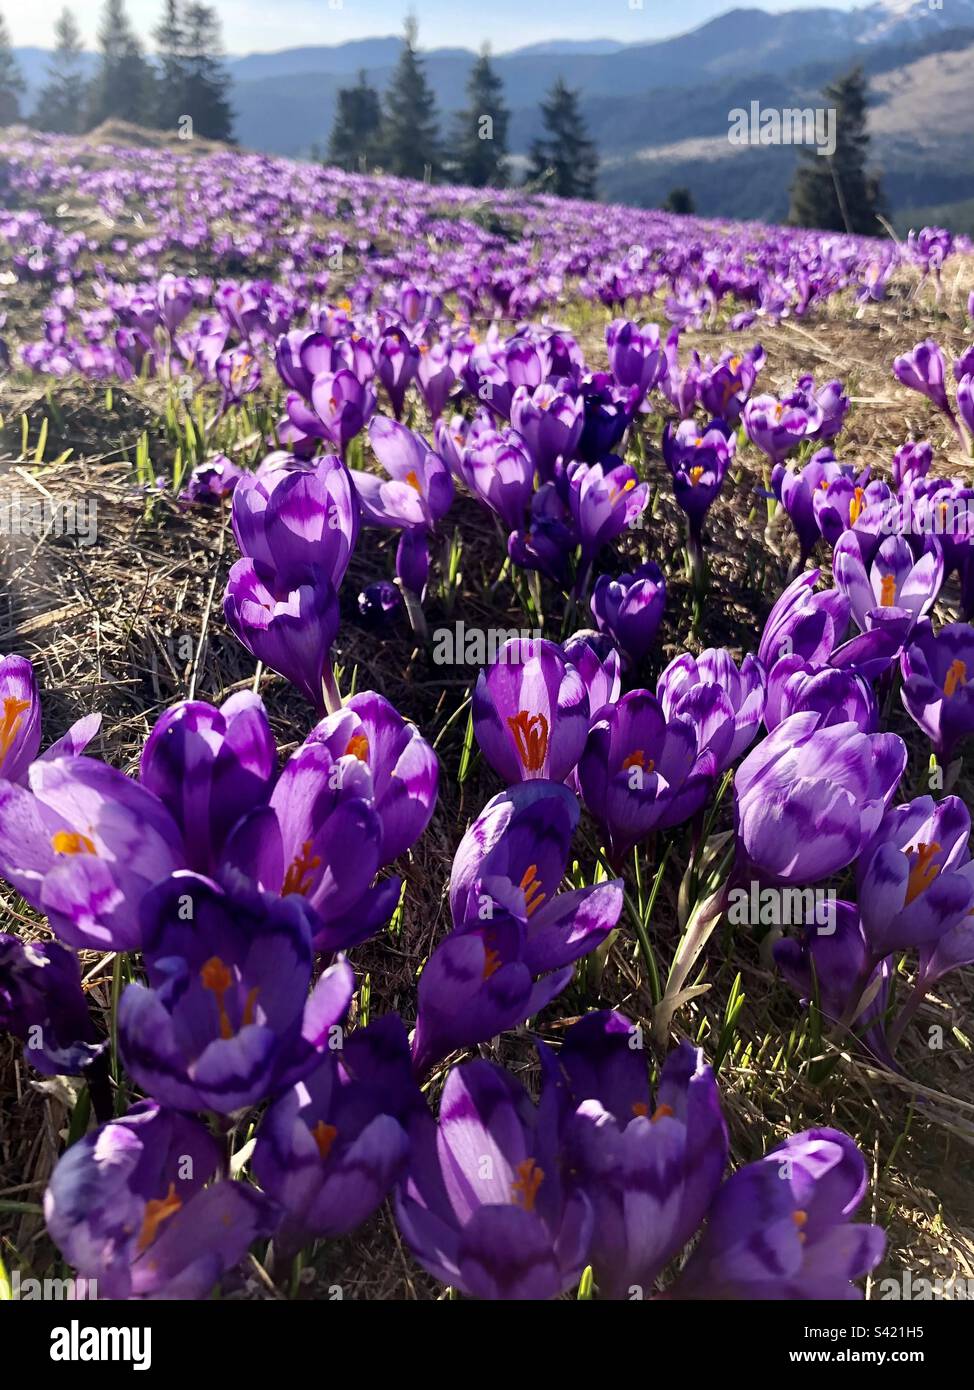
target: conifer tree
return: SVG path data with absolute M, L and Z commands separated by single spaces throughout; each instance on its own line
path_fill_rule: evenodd
M 21 119 L 20 100 L 25 91 L 25 81 L 12 51 L 9 34 L 2 14 L 0 14 L 0 126 L 15 124 Z
M 165 0 L 162 18 L 154 33 L 158 62 L 156 124 L 162 129 L 171 130 L 177 126 L 181 116 L 187 112 L 186 99 L 187 70 L 185 53 L 186 35 L 182 8 L 179 0 Z
M 221 26 L 215 7 L 199 3 L 190 3 L 184 10 L 184 25 L 185 105 L 182 111 L 192 117 L 194 133 L 215 140 L 233 142 L 233 113 L 229 97 L 231 79 L 223 61 Z
M 508 176 L 506 164 L 509 112 L 503 101 L 503 84 L 491 64 L 489 49 L 486 45 L 472 68 L 467 84 L 468 106 L 457 117 L 455 173 L 460 182 L 475 187 L 491 186 L 500 187 L 506 185 Z
M 55 24 L 56 46 L 49 65 L 47 80 L 38 97 L 32 121 L 36 128 L 44 131 L 74 134 L 82 131 L 84 119 L 86 84 L 83 67 L 83 53 L 79 28 L 71 11 L 65 7 Z
M 595 145 L 588 137 L 586 126 L 579 109 L 578 92 L 569 88 L 559 76 L 541 107 L 545 135 L 532 143 L 528 179 L 543 185 L 545 192 L 568 198 L 591 198 L 595 196 L 598 162 Z
M 355 86 L 340 89 L 337 94 L 337 108 L 329 142 L 328 163 L 353 172 L 376 162 L 379 156 L 379 138 L 382 116 L 379 94 L 367 83 L 366 74 L 362 69 Z
M 152 70 L 145 58 L 141 43 L 131 27 L 123 0 L 105 0 L 98 36 L 101 53 L 99 67 L 89 87 L 87 121 L 89 127 L 97 126 L 104 120 L 114 117 L 140 124 L 154 124 L 156 110 L 156 96 Z
M 801 226 L 866 234 L 881 234 L 883 230 L 876 213 L 885 214 L 885 205 L 877 177 L 867 171 L 869 140 L 867 125 L 867 86 L 863 68 L 856 67 L 824 88 L 826 110 L 835 110 L 835 150 L 831 155 L 819 153 L 816 146 L 805 146 L 800 151 L 800 163 L 791 189 L 790 222 Z
M 431 178 L 440 172 L 441 163 L 435 98 L 426 78 L 424 66 L 416 50 L 417 30 L 415 19 L 409 17 L 406 22 L 403 49 L 386 95 L 381 137 L 381 157 L 385 170 L 401 177 L 423 179 L 428 169 Z

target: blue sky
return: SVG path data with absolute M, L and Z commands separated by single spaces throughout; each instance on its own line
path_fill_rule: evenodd
M 329 44 L 399 32 L 406 9 L 411 7 L 419 19 L 421 47 L 459 46 L 476 48 L 486 39 L 497 52 L 552 38 L 614 38 L 626 42 L 646 41 L 686 31 L 735 5 L 761 5 L 759 0 L 642 0 L 548 0 L 411 0 L 367 0 L 217 0 L 227 51 L 236 54 L 315 44 Z M 50 46 L 54 21 L 65 0 L 0 0 L 15 46 Z M 143 38 L 149 35 L 162 8 L 160 0 L 127 0 L 129 14 Z M 74 0 L 72 7 L 89 47 L 94 47 L 101 0 Z M 766 9 L 780 10 L 825 4 L 840 8 L 852 8 L 854 0 L 765 0 Z

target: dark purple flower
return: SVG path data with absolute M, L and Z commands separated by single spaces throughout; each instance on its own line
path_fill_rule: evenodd
M 358 537 L 360 512 L 358 498 L 348 470 L 337 456 L 327 456 L 303 466 L 286 455 L 270 455 L 255 473 L 242 478 L 234 493 L 232 517 L 234 533 L 242 555 L 273 576 L 279 587 L 302 584 L 309 570 L 323 570 L 335 590 L 340 586 Z
M 416 374 L 420 361 L 420 350 L 399 327 L 391 327 L 386 329 L 379 339 L 377 358 L 377 377 L 387 391 L 397 421 L 401 419 L 406 390 Z
M 775 465 L 780 464 L 791 450 L 807 439 L 815 436 L 822 422 L 821 411 L 814 405 L 807 407 L 784 403 L 769 394 L 749 398 L 743 409 L 743 424 L 749 439 Z
M 785 656 L 775 664 L 768 679 L 764 720 L 769 733 L 793 713 L 813 711 L 823 715 L 822 727 L 849 722 L 856 724 L 864 734 L 875 732 L 878 727 L 878 709 L 875 697 L 868 681 L 854 671 L 812 665 L 798 656 Z
M 98 1296 L 111 1299 L 152 1298 L 206 1300 L 224 1273 L 238 1265 L 255 1239 L 272 1235 L 278 1214 L 272 1205 L 247 1183 L 224 1180 L 205 1186 L 220 1165 L 220 1147 L 203 1126 L 150 1100 L 138 1103 L 124 1116 L 101 1126 L 68 1148 L 54 1170 L 43 1203 L 49 1235 L 82 1279 L 97 1282 Z
M 953 420 L 945 388 L 945 364 L 942 350 L 936 341 L 929 339 L 916 345 L 910 352 L 897 357 L 893 360 L 893 373 L 902 384 L 924 395 Z
M 758 651 L 758 658 L 768 674 L 776 662 L 786 656 L 797 655 L 813 664 L 825 664 L 839 644 L 849 625 L 850 605 L 848 598 L 837 589 L 814 592 L 821 570 L 814 569 L 800 575 L 786 587 L 774 605 L 765 624 Z
M 574 459 L 582 431 L 584 409 L 582 400 L 575 395 L 562 392 L 550 384 L 544 383 L 530 390 L 522 385 L 515 390 L 511 403 L 511 419 L 514 429 L 520 434 L 542 481 L 553 478 L 556 463 L 559 459 L 566 463 Z
M 654 562 L 647 562 L 616 579 L 603 574 L 596 582 L 590 602 L 591 610 L 600 631 L 609 634 L 634 665 L 646 655 L 653 643 L 661 620 L 666 598 L 666 583 L 662 572 Z
M 658 325 L 650 323 L 642 327 L 631 321 L 616 318 L 606 328 L 606 340 L 611 370 L 620 387 L 638 389 L 638 403 L 642 402 L 650 390 L 656 385 L 664 365 L 664 355 L 660 342 Z
M 345 1015 L 354 987 L 354 973 L 343 960 L 326 970 L 309 996 L 313 968 L 312 920 L 299 897 L 276 898 L 236 884 L 231 892 L 199 875 L 180 871 L 159 883 L 141 900 L 142 951 L 148 984 L 128 984 L 118 1008 L 119 1041 L 126 1068 L 137 1084 L 164 1104 L 180 1110 L 210 1110 L 226 1116 L 274 1095 L 306 1074 L 328 1048 Z
M 930 547 L 917 561 L 907 541 L 901 536 L 888 536 L 880 545 L 871 564 L 867 567 L 860 542 L 855 532 L 847 532 L 836 544 L 833 555 L 835 585 L 849 598 L 851 614 L 862 632 L 879 625 L 889 626 L 904 640 L 937 599 L 943 579 L 943 554 L 935 537 L 929 537 Z
M 700 536 L 705 515 L 721 490 L 724 478 L 735 452 L 736 438 L 730 426 L 722 420 L 714 419 L 709 422 L 702 434 L 693 420 L 683 420 L 674 430 L 668 422 L 661 437 L 664 460 L 673 478 L 675 499 L 687 515 L 692 535 Z
M 91 1019 L 82 986 L 78 960 L 75 954 L 56 942 L 26 941 L 17 936 L 0 932 L 0 1032 L 9 1032 L 24 1042 L 24 1057 L 37 1070 L 46 1075 L 69 1075 L 81 1073 L 104 1052 L 108 1042 L 100 1039 Z
M 879 1226 L 852 1223 L 851 1219 L 866 1193 L 867 1177 L 864 1160 L 852 1139 L 834 1129 L 815 1129 L 790 1137 L 758 1161 L 741 1168 L 723 1184 L 711 1207 L 704 1233 L 670 1296 L 681 1299 L 795 1300 L 857 1299 L 862 1293 L 853 1283 L 878 1265 L 885 1248 L 885 1235 Z
M 766 677 L 760 662 L 750 654 L 745 656 L 739 669 L 729 652 L 722 648 L 708 648 L 695 658 L 689 653 L 682 653 L 670 663 L 659 678 L 656 692 L 666 719 L 681 717 L 689 719 L 697 730 L 699 752 L 711 751 L 715 758 L 715 775 L 719 775 L 738 759 L 756 736 L 764 712 Z
M 179 501 L 184 504 L 209 503 L 232 495 L 238 482 L 248 475 L 223 454 L 217 454 L 192 470 L 187 484 L 179 494 Z
M 533 1300 L 554 1298 L 576 1284 L 587 1261 L 593 1223 L 590 1201 L 580 1192 L 567 1193 L 561 1175 L 553 1087 L 544 1092 L 538 1109 L 508 1072 L 481 1060 L 453 1068 L 442 1092 L 437 1133 L 414 1147 L 408 1179 L 396 1194 L 396 1215 L 399 1228 L 417 1260 L 435 1277 L 470 1296 L 487 1299 Z
M 974 731 L 974 644 L 974 628 L 964 623 L 948 623 L 935 635 L 930 623 L 920 623 L 901 658 L 903 680 L 901 696 L 905 709 L 931 740 L 938 759 L 949 765 L 962 741 Z
M 219 709 L 203 701 L 182 701 L 171 707 L 157 721 L 142 751 L 139 780 L 168 808 L 180 830 L 187 852 L 187 866 L 203 874 L 216 871 L 229 831 L 242 816 L 269 797 L 276 772 L 277 752 L 262 701 L 252 692 L 240 692 L 228 698 Z

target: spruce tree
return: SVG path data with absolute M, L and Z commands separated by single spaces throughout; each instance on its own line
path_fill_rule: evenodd
M 172 130 L 178 125 L 181 116 L 187 113 L 186 94 L 187 75 L 185 49 L 186 45 L 186 33 L 180 0 L 165 0 L 163 15 L 154 33 L 158 58 L 158 69 L 156 123 L 161 129 Z
M 835 149 L 833 155 L 820 154 L 816 146 L 804 146 L 800 151 L 800 163 L 792 185 L 789 221 L 800 226 L 875 235 L 883 232 L 876 213 L 885 214 L 885 205 L 877 177 L 866 170 L 870 139 L 867 130 L 867 86 L 863 69 L 857 66 L 825 87 L 823 94 L 827 110 L 835 110 Z
M 386 94 L 381 139 L 381 156 L 384 167 L 388 172 L 402 177 L 423 179 L 428 168 L 431 177 L 440 172 L 441 164 L 435 98 L 426 78 L 424 67 L 416 48 L 417 30 L 415 21 L 411 16 L 406 22 L 402 53 Z
M 65 7 L 56 21 L 55 30 L 56 46 L 49 66 L 47 81 L 39 94 L 32 122 L 36 128 L 44 131 L 74 134 L 83 129 L 86 86 L 83 68 L 83 53 L 79 28 L 71 11 Z
M 184 17 L 185 104 L 183 113 L 192 116 L 194 133 L 205 138 L 233 142 L 233 113 L 229 98 L 231 78 L 224 64 L 220 21 L 214 7 L 200 3 L 193 3 L 186 6 Z
M 588 138 L 587 130 L 578 106 L 578 92 L 569 88 L 562 77 L 558 77 L 541 108 L 545 136 L 534 141 L 530 151 L 529 181 L 542 183 L 545 192 L 568 198 L 591 198 L 595 196 L 598 165 L 598 157 L 594 143 Z
M 486 45 L 471 70 L 467 85 L 468 107 L 457 117 L 455 173 L 459 182 L 476 187 L 503 187 L 507 181 L 506 159 L 509 112 L 503 101 L 503 84 L 491 65 L 489 49 Z
M 20 120 L 20 100 L 25 90 L 25 82 L 12 51 L 9 35 L 4 18 L 0 13 L 0 126 L 12 125 Z
M 662 206 L 662 210 L 671 213 L 681 215 L 691 215 L 695 213 L 696 209 L 694 201 L 689 189 L 684 186 L 680 186 L 671 190 L 667 196 Z
M 99 66 L 89 89 L 87 123 L 91 128 L 112 117 L 140 124 L 153 124 L 155 119 L 156 97 L 152 70 L 145 58 L 141 44 L 131 27 L 123 0 L 105 0 L 98 37 L 101 54 Z
M 379 95 L 367 82 L 366 74 L 364 70 L 359 72 L 357 85 L 339 90 L 337 94 L 337 108 L 329 142 L 328 163 L 353 172 L 375 162 L 379 156 L 379 135 L 382 117 Z

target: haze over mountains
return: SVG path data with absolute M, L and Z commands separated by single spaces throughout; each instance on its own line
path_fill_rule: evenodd
M 974 220 L 974 171 L 974 0 L 946 0 L 941 9 L 931 0 L 887 0 L 851 12 L 821 7 L 771 14 L 756 8 L 731 10 L 687 34 L 650 43 L 623 44 L 610 39 L 548 41 L 494 57 L 512 115 L 510 141 L 514 156 L 525 154 L 539 127 L 538 103 L 558 75 L 582 91 L 582 108 L 601 156 L 600 195 L 608 200 L 655 206 L 677 185 L 689 186 L 701 214 L 781 220 L 787 211 L 787 191 L 797 154 L 791 147 L 733 147 L 727 140 L 728 112 L 757 100 L 764 107 L 816 106 L 823 83 L 855 62 L 862 62 L 871 80 L 873 155 L 898 225 L 934 218 L 968 231 Z M 362 68 L 375 86 L 383 90 L 399 55 L 400 39 L 394 35 L 326 47 L 307 47 L 229 58 L 239 141 L 249 148 L 299 157 L 326 146 L 338 92 Z M 450 133 L 449 115 L 464 104 L 466 79 L 475 55 L 471 48 L 430 49 L 423 54 L 429 79 L 437 95 L 444 134 Z M 16 50 L 29 85 L 34 91 L 42 82 L 48 54 L 37 48 Z

